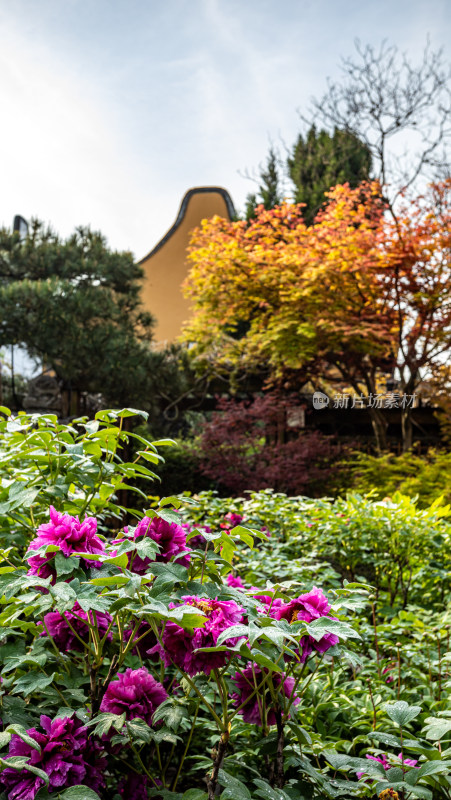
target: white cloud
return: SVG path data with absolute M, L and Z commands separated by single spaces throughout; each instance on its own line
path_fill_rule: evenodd
M 174 0 L 165 5 L 145 0 L 68 0 L 63 4 L 58 0 L 16 0 L 0 9 L 2 44 L 0 55 L 2 126 L 0 222 L 10 225 L 15 213 L 43 218 L 65 235 L 82 222 L 102 231 L 114 247 L 131 249 L 141 258 L 172 225 L 183 193 L 194 185 L 219 184 L 229 189 L 237 206 L 243 207 L 245 196 L 254 187 L 237 172 L 257 166 L 266 156 L 269 140 L 293 143 L 301 125 L 295 109 L 305 106 L 311 94 L 320 94 L 327 75 L 334 74 L 340 55 L 352 52 L 354 36 L 377 43 L 385 36 L 415 54 L 421 47 L 428 29 L 435 47 L 448 37 L 449 0 L 380 0 L 364 3 L 359 0 L 286 1 L 282 6 L 273 0 Z

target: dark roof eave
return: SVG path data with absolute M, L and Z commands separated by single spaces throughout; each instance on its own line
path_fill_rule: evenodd
M 185 194 L 182 200 L 177 217 L 174 223 L 163 237 L 148 254 L 141 259 L 137 264 L 141 264 L 146 261 L 158 251 L 170 238 L 173 235 L 184 219 L 189 202 L 194 195 L 208 193 L 216 193 L 222 196 L 226 205 L 230 219 L 233 219 L 236 215 L 235 209 L 230 195 L 224 188 L 212 186 L 210 187 L 199 187 L 188 190 Z

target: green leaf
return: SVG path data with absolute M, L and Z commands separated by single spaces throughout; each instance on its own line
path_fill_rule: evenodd
M 128 565 L 128 557 L 125 553 L 121 555 L 112 556 L 104 559 L 102 563 L 114 565 L 122 569 L 126 569 Z
M 70 574 L 79 567 L 80 559 L 72 556 L 68 557 L 64 556 L 62 552 L 57 552 L 55 556 L 54 562 L 56 570 L 57 577 L 64 576 L 62 575 Z
M 324 750 L 323 753 L 324 756 L 330 765 L 336 770 L 341 770 L 347 767 L 351 767 L 352 757 L 347 754 L 339 754 L 334 751 L 330 750 Z M 294 727 L 291 724 L 290 727 Z
M 7 731 L 2 731 L 4 732 L 0 732 L 0 749 L 8 745 L 11 739 L 11 734 Z
M 116 412 L 116 416 L 120 418 L 125 418 L 133 416 L 140 416 L 147 421 L 149 415 L 145 411 L 133 408 L 125 408 L 120 411 Z M 96 415 L 96 419 L 97 417 L 99 415 Z
M 180 525 L 181 520 L 179 515 L 174 511 L 170 509 L 159 509 L 156 513 L 158 517 L 169 523 L 174 523 Z
M 447 733 L 451 731 L 451 720 L 439 718 L 430 717 L 425 720 L 425 725 L 422 730 L 426 738 L 435 741 L 442 739 Z
M 152 731 L 150 727 L 143 719 L 139 718 L 134 718 L 134 719 L 126 723 L 126 727 L 129 734 L 132 739 L 140 740 L 149 743 L 152 739 Z
M 241 781 L 225 772 L 223 769 L 220 769 L 218 775 L 218 783 L 226 789 L 220 795 L 221 800 L 252 800 L 251 795 L 245 784 L 244 785 Z
M 97 736 L 101 737 L 105 735 L 110 731 L 111 727 L 114 727 L 116 731 L 120 732 L 125 724 L 126 715 L 125 712 L 123 714 L 119 715 L 111 713 L 107 713 L 103 712 L 87 722 L 87 726 L 94 727 L 94 732 Z
M 408 792 L 409 790 L 413 796 L 417 797 L 422 799 L 420 800 L 433 800 L 433 792 L 430 790 L 424 787 L 416 785 L 416 786 L 409 787 Z
M 159 508 L 161 508 L 167 505 L 171 505 L 175 507 L 177 510 L 182 504 L 182 500 L 179 498 L 175 496 L 169 496 L 161 499 L 159 503 Z
M 107 576 L 103 578 L 95 578 L 90 580 L 90 583 L 97 586 L 113 586 L 118 585 L 122 586 L 128 583 L 130 579 L 126 575 L 119 574 L 115 576 Z
M 369 737 L 385 745 L 392 747 L 401 747 L 401 742 L 399 738 L 387 733 L 379 731 L 373 731 L 367 734 Z
M 253 550 L 254 542 L 254 538 L 253 531 L 241 525 L 239 525 L 231 529 L 229 533 L 232 535 L 236 535 L 240 539 Z
M 242 637 L 249 637 L 249 626 L 241 624 L 237 624 L 230 627 L 223 631 L 219 636 L 217 640 L 217 645 L 221 645 L 227 640 L 231 638 Z
M 402 768 L 395 766 L 388 769 L 386 773 L 386 777 L 389 782 L 402 782 L 404 774 Z
M 55 673 L 49 676 L 36 672 L 29 672 L 18 679 L 15 683 L 12 692 L 14 694 L 22 694 L 26 697 L 36 691 L 41 691 L 51 684 L 55 676 Z
M 18 770 L 18 771 L 25 770 L 34 774 L 41 778 L 47 786 L 49 783 L 49 777 L 46 772 L 34 766 L 29 763 L 28 758 L 20 757 L 11 757 L 6 759 L 0 758 L 0 763 L 7 767 L 9 767 Z
M 273 789 L 270 785 L 265 782 L 261 780 L 254 780 L 255 785 L 258 787 L 257 796 L 263 800 L 291 800 L 288 794 L 287 794 L 281 789 Z
M 60 800 L 100 800 L 99 795 L 87 786 L 83 785 L 78 785 L 70 787 L 61 793 L 59 795 Z
M 138 553 L 139 557 L 143 559 L 148 558 L 154 560 L 159 551 L 159 548 L 156 542 L 149 538 L 142 539 L 144 540 L 136 542 L 136 552 Z
M 154 724 L 162 719 L 166 726 L 170 728 L 171 730 L 176 731 L 185 715 L 184 707 L 174 704 L 173 699 L 168 699 L 159 706 L 154 713 L 152 720 L 153 725 Z
M 278 664 L 259 651 L 252 648 L 252 658 L 255 662 L 261 666 L 265 667 L 271 671 L 278 673 L 283 672 L 283 664 Z
M 339 620 L 331 619 L 327 617 L 321 617 L 305 626 L 310 634 L 317 642 L 323 637 L 325 633 L 332 633 L 343 639 L 352 638 L 360 639 L 361 638 L 359 633 L 347 623 Z
M 385 710 L 389 717 L 397 724 L 402 727 L 417 717 L 421 712 L 421 707 L 417 706 L 410 706 L 404 701 L 398 701 L 392 704 L 389 703 L 385 704 Z
M 445 761 L 430 761 L 423 764 L 417 772 L 418 778 L 436 773 L 445 772 L 450 773 L 451 761 L 447 760 Z
M 16 724 L 10 725 L 6 729 L 8 733 L 15 734 L 27 744 L 31 747 L 41 753 L 41 747 L 36 740 L 31 737 L 27 732 L 23 726 Z
M 56 608 L 61 613 L 72 610 L 75 604 L 77 597 L 75 591 L 68 583 L 61 582 L 49 587 L 50 594 L 53 595 L 56 601 Z

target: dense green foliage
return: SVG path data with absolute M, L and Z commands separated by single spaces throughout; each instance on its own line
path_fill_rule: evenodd
M 294 202 L 305 204 L 304 217 L 307 224 L 312 224 L 316 215 L 325 203 L 325 193 L 338 184 L 349 183 L 352 189 L 370 177 L 372 160 L 370 151 L 357 136 L 345 130 L 335 128 L 331 135 L 325 130 L 317 130 L 313 125 L 304 136 L 300 134 L 291 154 L 288 159 L 289 174 L 295 188 Z
M 418 503 L 419 507 L 425 507 L 433 503 L 437 498 L 442 497 L 446 503 L 451 502 L 451 456 L 449 452 L 431 449 L 427 454 L 420 456 L 409 452 L 396 456 L 390 453 L 380 456 L 372 456 L 365 453 L 357 453 L 351 468 L 352 476 L 350 483 L 354 490 L 363 493 L 371 491 L 380 499 L 393 495 L 396 491 L 413 497 L 418 495 Z
M 42 800 L 148 799 L 177 800 L 319 800 L 325 798 L 375 798 L 391 787 L 402 800 L 450 798 L 451 708 L 449 701 L 449 604 L 451 573 L 449 508 L 436 504 L 420 511 L 407 496 L 380 503 L 354 494 L 346 500 L 291 498 L 266 490 L 243 499 L 221 500 L 212 491 L 185 498 L 154 499 L 155 492 L 153 474 L 169 441 L 149 442 L 128 427 L 134 410 L 100 412 L 95 420 L 80 419 L 65 427 L 52 416 L 0 419 L 0 545 L 3 559 L 0 567 L 1 707 L 2 720 L 0 772 L 1 800 L 22 800 L 31 782 L 39 781 L 27 796 Z M 60 726 L 77 726 L 86 739 L 79 781 L 70 772 L 59 784 L 37 739 L 40 713 Z M 130 678 L 138 673 L 168 697 L 147 715 L 145 701 L 133 694 L 141 714 L 127 701 L 121 714 L 102 705 L 125 672 Z M 226 625 L 209 646 L 194 651 L 204 667 L 192 670 L 177 658 L 210 623 L 211 604 L 218 602 L 224 610 L 243 608 L 241 623 Z M 76 538 L 69 553 L 59 537 L 65 525 L 81 532 L 77 519 L 48 523 L 49 504 L 93 527 L 92 514 L 97 518 L 98 550 L 92 553 Z M 144 512 L 149 525 L 178 531 L 187 542 L 175 556 L 165 556 L 165 541 L 136 535 Z M 245 721 L 236 699 L 237 679 L 251 673 L 261 677 L 247 691 L 260 698 L 258 717 Z M 288 609 L 302 598 L 320 598 L 325 608 L 319 615 L 282 617 L 263 608 Z M 50 530 L 56 544 L 35 544 L 23 563 L 23 554 L 38 530 Z M 65 764 L 71 764 L 72 750 L 64 739 L 53 753 Z M 294 694 L 284 694 L 281 672 L 294 679 Z M 178 632 L 175 652 L 164 633 L 172 625 Z M 49 574 L 34 567 L 36 557 L 48 564 Z M 150 645 L 137 648 L 138 637 L 148 637 Z M 141 446 L 130 461 L 132 439 Z M 48 635 L 56 615 L 61 628 Z M 60 646 L 61 629 L 70 643 Z M 172 656 L 163 662 L 159 647 Z
M 247 196 L 245 217 L 249 219 L 254 216 L 257 205 L 263 205 L 265 209 L 270 209 L 282 202 L 284 198 L 284 195 L 281 183 L 280 168 L 276 152 L 272 146 L 268 154 L 265 166 L 260 170 L 259 179 L 259 184 L 257 193 L 252 193 Z
M 317 130 L 313 124 L 304 135 L 300 134 L 287 159 L 286 168 L 291 186 L 288 192 L 284 190 L 284 166 L 274 147 L 271 146 L 265 163 L 259 170 L 257 192 L 247 195 L 245 216 L 248 220 L 255 216 L 256 206 L 261 205 L 268 210 L 282 203 L 286 195 L 292 195 L 294 202 L 304 204 L 303 215 L 307 225 L 311 225 L 325 202 L 325 193 L 338 184 L 349 183 L 352 189 L 370 178 L 372 159 L 369 149 L 357 136 L 343 129 L 335 128 L 332 134 L 324 130 Z
M 140 299 L 142 270 L 134 261 L 131 253 L 111 251 L 100 234 L 81 227 L 65 241 L 35 220 L 25 240 L 6 229 L 0 230 L 0 347 L 12 344 L 24 345 L 29 354 L 54 370 L 62 385 L 72 390 L 101 393 L 109 403 L 122 404 L 134 403 L 149 409 L 149 398 L 183 391 L 184 367 L 171 353 L 155 352 L 150 349 L 153 321 L 149 313 L 143 310 Z

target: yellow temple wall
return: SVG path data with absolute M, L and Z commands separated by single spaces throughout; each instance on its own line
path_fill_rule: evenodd
M 139 262 L 145 273 L 142 292 L 143 307 L 156 318 L 154 337 L 155 346 L 161 347 L 172 342 L 180 335 L 183 324 L 189 319 L 191 311 L 189 301 L 182 295 L 181 286 L 189 271 L 186 251 L 192 230 L 199 225 L 202 220 L 217 215 L 230 219 L 234 214 L 233 204 L 229 195 L 225 190 L 218 187 L 200 187 L 189 190 L 183 198 L 177 218 L 173 226 L 154 248 Z

